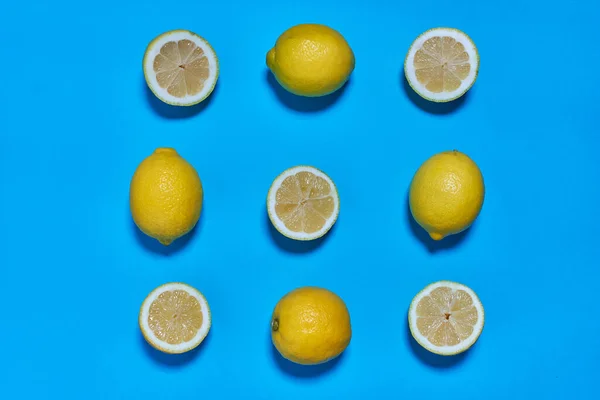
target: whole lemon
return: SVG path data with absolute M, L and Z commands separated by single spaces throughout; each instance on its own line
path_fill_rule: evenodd
M 351 339 L 351 325 L 349 311 L 341 298 L 329 290 L 317 287 L 302 287 L 293 290 L 280 299 L 272 313 L 271 328 L 272 342 L 281 355 L 292 362 L 305 365 L 311 365 L 323 363 L 340 355 L 347 347 Z
M 158 148 L 138 165 L 130 184 L 130 209 L 134 221 L 141 231 L 147 235 L 156 239 L 164 245 L 168 245 L 178 238 L 191 231 L 199 219 L 201 212 L 203 200 L 203 190 L 201 181 L 196 170 L 172 148 Z
M 483 204 L 485 191 L 483 176 L 477 164 L 464 153 L 455 150 L 440 153 L 433 156 L 424 162 L 415 173 L 410 186 L 409 197 L 410 210 L 416 222 L 428 232 L 432 239 L 440 240 L 447 236 L 461 232 L 468 228 L 472 224 L 479 214 Z
M 355 66 L 355 58 L 352 50 L 342 35 L 337 31 L 327 26 L 319 24 L 300 24 L 288 29 L 278 38 L 274 47 L 268 51 L 266 58 L 266 64 L 277 80 L 285 89 L 294 94 L 309 97 L 315 97 L 327 95 L 341 88 L 348 79 Z

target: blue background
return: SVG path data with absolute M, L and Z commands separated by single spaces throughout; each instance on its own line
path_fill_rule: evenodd
M 597 388 L 600 341 L 598 298 L 600 220 L 599 99 L 600 38 L 595 28 L 600 11 L 598 1 L 432 1 L 427 2 L 307 0 L 289 6 L 280 1 L 35 1 L 4 3 L 0 18 L 0 114 L 0 256 L 0 340 L 2 397 L 7 399 L 312 398 L 528 398 L 592 398 Z M 137 165 L 157 147 L 171 146 L 196 167 L 205 187 L 205 206 L 194 233 L 166 248 L 141 234 L 132 223 L 128 207 L 129 182 Z M 470 231 L 435 244 L 411 220 L 406 203 L 408 184 L 419 165 L 434 153 L 456 148 L 473 157 L 483 172 L 487 191 L 482 213 Z M 353 325 L 352 342 L 341 358 L 323 366 L 302 369 L 283 361 L 274 351 L 268 335 L 270 314 L 278 299 L 290 290 L 302 285 L 319 285 L 335 291 L 348 303 Z M 324 23 L 342 32 L 355 52 L 356 68 L 347 87 L 329 98 L 306 100 L 285 93 L 267 72 L 264 56 L 285 29 L 303 22 Z M 180 28 L 196 31 L 213 45 L 220 59 L 221 75 L 211 99 L 190 110 L 163 105 L 147 90 L 140 67 L 146 45 L 161 32 Z M 464 355 L 442 359 L 419 348 L 407 332 L 406 312 L 412 297 L 426 285 L 441 278 L 463 282 L 478 292 L 486 311 L 486 325 L 478 343 Z M 410 44 L 422 31 L 439 26 L 456 27 L 471 35 L 481 54 L 480 78 L 466 97 L 438 108 L 418 98 L 403 82 L 403 60 Z M 341 199 L 340 219 L 322 242 L 304 244 L 288 241 L 270 228 L 264 202 L 271 182 L 281 171 L 298 163 L 320 167 L 336 181 Z M 169 281 L 185 281 L 205 293 L 213 313 L 212 331 L 197 351 L 181 356 L 163 356 L 144 343 L 136 322 L 142 300 L 154 287 Z

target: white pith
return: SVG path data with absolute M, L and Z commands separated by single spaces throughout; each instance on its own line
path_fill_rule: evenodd
M 484 323 L 485 317 L 483 306 L 478 297 L 473 290 L 462 284 L 449 281 L 440 281 L 429 285 L 416 295 L 411 304 L 409 310 L 409 323 L 411 332 L 416 341 L 422 346 L 431 352 L 442 355 L 454 355 L 462 352 L 471 347 L 477 340 L 482 331 Z M 473 301 L 473 306 L 477 309 L 478 319 L 473 328 L 473 332 L 468 338 L 455 345 L 449 346 L 437 346 L 430 342 L 427 337 L 423 336 L 420 332 L 417 326 L 417 306 L 423 297 L 427 296 L 434 290 L 440 287 L 447 287 L 455 291 L 462 290 L 469 294 Z
M 478 74 L 479 63 L 479 59 L 476 47 L 470 38 L 465 34 L 458 30 L 447 28 L 437 28 L 427 31 L 422 34 L 414 41 L 409 50 L 405 62 L 405 74 L 410 86 L 422 96 L 433 101 L 448 101 L 459 97 L 467 91 L 472 85 Z M 461 81 L 460 87 L 451 92 L 443 92 L 437 93 L 429 91 L 425 86 L 418 81 L 414 65 L 414 57 L 417 51 L 422 48 L 424 42 L 431 38 L 436 36 L 443 37 L 450 37 L 459 42 L 465 47 L 465 50 L 469 56 L 469 62 L 471 66 L 468 77 Z
M 165 33 L 159 36 L 149 45 L 144 58 L 143 64 L 144 72 L 148 84 L 157 97 L 170 104 L 181 105 L 187 105 L 196 103 L 208 96 L 213 89 L 218 78 L 218 62 L 216 54 L 206 40 L 191 32 L 183 30 L 179 30 Z M 167 88 L 162 88 L 159 84 L 156 78 L 156 73 L 153 68 L 154 59 L 159 54 L 162 47 L 169 42 L 177 42 L 184 39 L 189 40 L 202 49 L 207 58 L 209 66 L 209 76 L 200 92 L 194 95 L 187 95 L 181 98 L 172 95 L 168 93 Z
M 339 200 L 336 187 L 332 180 L 323 172 L 313 167 L 307 166 L 298 166 L 289 169 L 280 174 L 273 182 L 269 191 L 267 200 L 268 214 L 272 223 L 274 224 L 277 230 L 287 237 L 298 240 L 312 240 L 321 237 L 330 230 L 336 220 L 339 213 Z M 276 202 L 276 194 L 283 181 L 288 177 L 304 171 L 309 172 L 327 181 L 331 188 L 330 193 L 334 203 L 334 209 L 331 215 L 326 221 L 324 225 L 320 230 L 313 233 L 299 232 L 294 232 L 287 228 L 283 222 L 279 218 L 275 210 Z
M 140 325 L 146 338 L 151 344 L 159 349 L 168 353 L 182 353 L 195 347 L 206 337 L 211 326 L 211 319 L 209 306 L 204 296 L 196 289 L 188 285 L 181 283 L 168 283 L 157 288 L 152 291 L 143 302 L 139 318 Z M 193 338 L 189 341 L 174 345 L 163 341 L 156 337 L 154 333 L 150 328 L 148 324 L 149 310 L 152 304 L 158 297 L 162 293 L 177 290 L 182 290 L 198 300 L 201 308 L 203 318 L 203 322 L 201 327 Z

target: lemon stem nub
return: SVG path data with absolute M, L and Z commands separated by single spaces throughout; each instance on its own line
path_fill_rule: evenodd
M 172 148 L 165 147 L 163 148 L 156 148 L 154 152 L 156 154 L 177 154 L 176 150 Z
M 271 327 L 274 332 L 278 330 L 279 326 L 279 323 L 277 319 L 273 319 L 271 326 Z
M 269 68 L 272 69 L 274 65 L 275 59 L 275 50 L 273 47 L 272 49 L 268 51 L 266 58 L 266 63 Z
M 438 241 L 442 239 L 443 239 L 444 236 L 441 234 L 433 232 L 434 233 L 430 233 L 430 236 L 433 240 Z

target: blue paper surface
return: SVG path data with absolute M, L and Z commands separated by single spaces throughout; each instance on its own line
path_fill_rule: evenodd
M 4 4 L 0 13 L 0 183 L 0 345 L 0 397 L 7 399 L 376 399 L 597 399 L 600 321 L 597 315 L 600 248 L 599 74 L 600 38 L 596 28 L 600 4 L 594 0 L 477 2 L 472 0 L 413 2 L 339 0 L 170 2 L 147 0 L 87 2 L 34 0 Z M 129 182 L 137 165 L 158 147 L 173 147 L 197 169 L 205 188 L 204 209 L 195 232 L 166 248 L 141 233 L 132 223 L 128 203 Z M 409 183 L 418 166 L 434 153 L 454 149 L 467 153 L 481 168 L 486 184 L 485 203 L 476 224 L 465 233 L 434 244 L 410 217 L 406 202 Z M 352 318 L 353 338 L 346 352 L 336 361 L 310 369 L 282 361 L 270 343 L 269 324 L 272 308 L 286 292 L 303 285 L 324 286 L 344 298 Z M 332 97 L 306 100 L 286 93 L 266 70 L 265 55 L 282 32 L 297 23 L 323 23 L 343 33 L 356 55 L 356 68 L 348 84 Z M 188 29 L 206 38 L 218 54 L 222 71 L 215 91 L 204 104 L 188 109 L 164 105 L 147 89 L 142 72 L 142 57 L 149 41 L 171 29 Z M 444 279 L 462 282 L 477 292 L 486 310 L 486 326 L 477 344 L 464 355 L 444 359 L 426 352 L 413 341 L 407 329 L 407 310 L 413 296 L 429 283 Z M 439 107 L 420 99 L 404 82 L 403 61 L 411 42 L 424 31 L 441 25 L 464 30 L 478 46 L 481 62 L 478 80 L 465 97 Z M 322 241 L 301 244 L 285 239 L 270 226 L 264 202 L 271 182 L 283 169 L 305 163 L 324 170 L 336 182 L 341 200 L 339 220 Z M 170 281 L 183 281 L 203 292 L 212 308 L 213 326 L 205 342 L 194 352 L 179 356 L 162 355 L 145 344 L 136 319 L 142 301 L 153 288 Z

